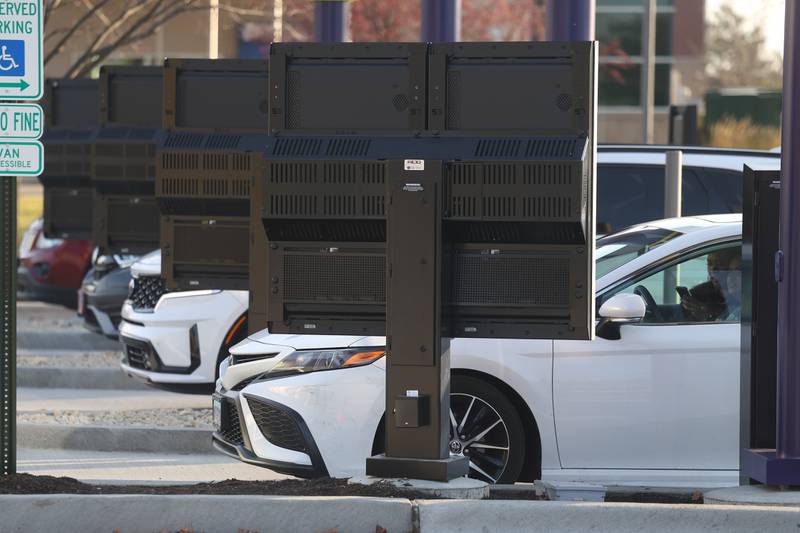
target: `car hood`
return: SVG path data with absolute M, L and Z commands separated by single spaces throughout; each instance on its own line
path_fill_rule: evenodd
M 161 250 L 156 250 L 143 256 L 131 266 L 131 272 L 134 277 L 143 276 L 157 276 L 161 274 Z
M 276 334 L 271 334 L 265 329 L 252 335 L 238 345 L 243 347 L 250 341 L 264 345 L 287 346 L 299 350 L 348 347 L 353 346 L 385 346 L 385 337 L 379 336 L 322 335 Z

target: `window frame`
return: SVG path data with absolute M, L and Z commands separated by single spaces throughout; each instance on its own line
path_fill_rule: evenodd
M 732 238 L 728 236 L 709 241 L 675 252 L 628 275 L 605 288 L 601 293 L 596 296 L 596 309 L 598 313 L 605 298 L 613 295 L 638 282 L 667 268 L 709 253 L 715 249 L 724 248 L 728 245 L 738 243 L 741 248 L 742 236 Z M 650 323 L 639 322 L 629 325 L 638 326 L 671 326 L 680 325 L 739 324 L 742 320 L 693 321 Z M 599 314 L 595 318 L 600 319 Z

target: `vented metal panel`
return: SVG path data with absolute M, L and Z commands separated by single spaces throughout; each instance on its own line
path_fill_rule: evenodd
M 546 257 L 531 255 L 490 255 L 455 255 L 452 276 L 452 290 L 450 304 L 455 305 L 544 306 L 566 306 L 569 302 L 569 257 Z
M 47 162 L 46 173 L 49 176 L 67 176 L 71 177 L 84 176 L 89 176 L 91 172 L 91 146 L 90 142 L 82 143 L 77 142 L 68 144 L 44 138 L 45 158 Z
M 284 301 L 343 302 L 367 302 L 380 303 L 385 302 L 385 274 L 386 270 L 385 255 L 339 255 L 335 253 L 326 254 L 288 254 L 283 257 Z
M 186 198 L 191 197 L 204 198 L 249 199 L 253 160 L 252 154 L 241 153 L 187 152 L 165 152 L 160 152 L 160 164 L 156 186 L 156 194 L 160 197 Z
M 285 218 L 292 217 L 333 219 L 340 218 L 381 218 L 385 216 L 385 166 L 379 162 L 267 162 L 267 182 L 264 214 L 265 218 Z M 345 192 L 344 186 L 350 186 Z
M 581 182 L 583 166 L 578 162 L 502 163 L 450 163 L 447 168 L 447 219 L 498 220 L 536 222 L 551 221 L 581 223 L 584 213 L 583 189 L 573 185 Z
M 155 177 L 155 144 L 151 142 L 112 142 L 97 140 L 93 147 L 93 169 L 92 178 L 96 181 L 120 181 L 124 182 L 139 181 L 153 181 Z

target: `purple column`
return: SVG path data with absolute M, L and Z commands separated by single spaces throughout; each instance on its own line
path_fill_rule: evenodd
M 776 276 L 778 283 L 777 370 L 776 450 L 751 449 L 742 451 L 741 460 L 741 473 L 744 478 L 751 478 L 767 485 L 800 486 L 800 332 L 796 326 L 800 317 L 800 215 L 800 107 L 797 100 L 800 82 L 800 0 L 786 0 L 784 59 L 781 182 L 779 245 L 781 249 L 776 256 Z
M 587 41 L 595 39 L 595 0 L 548 0 L 546 13 L 547 21 L 547 40 L 552 41 Z
M 455 42 L 460 40 L 460 32 L 461 0 L 422 0 L 421 6 L 422 10 L 422 41 L 427 42 Z
M 800 107 L 798 100 L 800 89 L 800 0 L 786 0 L 783 94 L 780 232 L 780 247 L 783 259 L 782 276 L 778 288 L 778 365 L 777 369 L 778 387 L 776 456 L 780 458 L 800 459 L 800 332 L 797 327 L 800 320 Z
M 349 40 L 348 30 L 349 12 L 348 0 L 315 0 L 315 22 L 314 33 L 315 41 L 330 43 L 344 42 Z

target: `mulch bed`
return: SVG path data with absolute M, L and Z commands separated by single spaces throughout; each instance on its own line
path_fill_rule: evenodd
M 292 479 L 272 481 L 242 481 L 233 479 L 217 482 L 188 485 L 95 485 L 84 483 L 68 477 L 39 476 L 28 474 L 18 474 L 9 476 L 0 476 L 0 494 L 147 494 L 170 495 L 274 495 L 297 496 L 357 496 L 416 499 L 431 499 L 431 497 L 381 482 L 370 485 L 348 484 L 347 480 L 326 478 L 303 480 Z
M 408 489 L 399 488 L 389 483 L 379 482 L 371 485 L 349 484 L 346 479 L 319 478 L 306 480 L 292 479 L 269 481 L 245 481 L 230 479 L 225 481 L 187 485 L 93 485 L 67 477 L 40 476 L 22 473 L 10 476 L 0 476 L 0 494 L 144 494 L 167 495 L 253 495 L 298 496 L 351 496 L 412 499 L 436 499 L 435 497 Z M 654 490 L 608 491 L 605 502 L 681 504 L 703 504 L 701 492 L 678 493 Z M 547 497 L 537 493 L 531 488 L 520 487 L 520 490 L 492 490 L 489 497 L 493 500 L 543 500 Z

